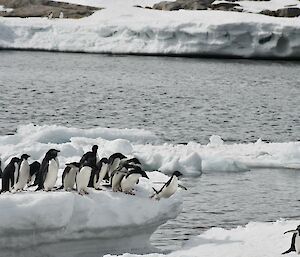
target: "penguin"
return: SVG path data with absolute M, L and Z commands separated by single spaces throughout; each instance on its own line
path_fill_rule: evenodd
M 163 186 L 160 190 L 156 190 L 155 188 L 152 189 L 156 192 L 149 198 L 151 198 L 155 197 L 158 201 L 161 198 L 168 198 L 174 194 L 177 190 L 178 187 L 181 187 L 185 189 L 186 191 L 186 188 L 178 184 L 178 179 L 181 175 L 182 177 L 182 173 L 178 171 L 175 171 L 170 178 Z
M 82 167 L 85 163 L 89 163 L 94 167 L 96 167 L 97 162 L 99 161 L 99 157 L 97 153 L 98 147 L 97 145 L 93 145 L 92 150 L 93 151 L 86 152 L 82 157 L 79 162 L 81 165 Z M 94 172 L 92 172 L 89 182 L 88 187 L 93 187 L 94 176 L 95 176 Z
M 142 168 L 141 162 L 135 157 L 134 158 L 128 159 L 124 162 L 132 165 L 138 166 Z
M 85 162 L 81 168 L 80 169 L 76 176 L 76 186 L 77 190 L 80 195 L 88 194 L 88 186 L 92 172 L 96 169 L 95 165 L 94 167 L 92 161 L 88 162 Z
M 48 19 L 52 19 L 53 17 L 53 12 L 50 12 L 48 15 Z
M 34 183 L 41 165 L 38 161 L 35 161 L 29 165 L 30 171 L 30 175 L 28 181 L 28 186 L 30 186 Z
M 138 184 L 139 180 L 140 177 L 144 177 L 148 179 L 149 179 L 145 171 L 144 171 L 139 167 L 137 166 L 128 170 L 129 173 L 123 177 L 120 183 L 121 189 L 121 191 L 127 194 L 132 194 L 133 188 L 135 184 Z
M 126 159 L 128 158 L 121 153 L 115 153 L 111 155 L 108 160 L 109 167 L 108 172 L 108 176 L 111 177 L 112 173 L 113 172 L 119 168 L 121 161 L 122 160 Z
M 17 157 L 13 157 L 3 171 L 2 178 L 2 188 L 1 192 L 3 192 L 10 191 L 13 186 L 15 182 L 15 173 L 17 173 L 19 169 L 19 167 L 20 159 Z
M 1 159 L 0 160 L 0 178 L 2 178 L 2 172 Z
M 27 154 L 22 154 L 20 163 L 20 167 L 18 173 L 18 174 L 15 185 L 13 186 L 14 190 L 19 191 L 23 190 L 27 183 L 30 176 L 30 167 L 28 162 L 28 158 L 31 157 Z
M 69 191 L 73 190 L 76 180 L 76 176 L 79 171 L 80 165 L 81 164 L 77 162 L 74 162 L 66 164 L 66 167 L 63 172 L 62 177 L 62 185 L 60 189 L 64 188 L 65 191 Z
M 51 190 L 54 186 L 56 182 L 58 173 L 59 163 L 57 157 L 57 153 L 61 151 L 54 149 L 50 149 L 45 155 L 42 162 L 39 172 L 38 177 L 38 187 L 35 191 L 43 189 L 47 191 Z
M 284 232 L 284 234 L 289 233 L 293 233 L 291 244 L 290 248 L 286 251 L 281 254 L 286 254 L 291 252 L 294 251 L 298 254 L 300 254 L 300 224 L 295 230 L 291 230 Z
M 64 18 L 64 13 L 61 11 L 59 15 L 59 18 L 62 19 Z
M 108 169 L 108 159 L 106 158 L 102 158 L 97 164 L 97 169 L 95 173 L 94 180 L 94 188 L 96 189 L 100 189 L 100 184 L 105 177 L 106 177 Z

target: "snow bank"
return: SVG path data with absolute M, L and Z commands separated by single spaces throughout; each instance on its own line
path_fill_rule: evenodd
M 74 51 L 104 53 L 153 54 L 172 55 L 201 55 L 247 57 L 295 58 L 300 58 L 300 25 L 299 18 L 277 18 L 258 14 L 215 11 L 191 11 L 183 10 L 172 12 L 159 11 L 133 7 L 133 5 L 152 6 L 156 1 L 150 0 L 146 1 L 132 0 L 101 0 L 97 1 L 65 0 L 68 2 L 91 5 L 106 8 L 95 13 L 89 17 L 77 20 L 63 19 L 30 18 L 26 19 L 14 18 L 0 18 L 0 48 L 27 49 L 37 49 L 61 51 Z
M 274 223 L 264 223 L 252 222 L 243 227 L 238 227 L 234 229 L 228 230 L 220 228 L 214 228 L 209 230 L 195 238 L 188 241 L 182 250 L 176 251 L 166 255 L 158 253 L 143 255 L 145 257 L 161 257 L 165 256 L 174 257 L 201 257 L 205 256 L 214 257 L 222 257 L 226 256 L 235 257 L 256 257 L 260 256 L 269 257 L 277 257 L 282 256 L 281 253 L 290 248 L 292 234 L 288 234 L 284 235 L 283 233 L 288 230 L 295 229 L 300 224 L 300 220 L 294 220 L 292 221 L 278 221 Z M 123 254 L 122 257 L 137 257 L 142 255 L 127 254 Z M 290 256 L 296 256 L 296 253 L 291 253 Z M 105 257 L 112 257 L 112 255 L 105 255 Z
M 1 194 L 0 201 L 0 242 L 1 256 L 9 255 L 13 252 L 25 252 L 28 257 L 32 247 L 38 247 L 40 256 L 45 256 L 45 250 L 42 244 L 46 244 L 46 250 L 51 249 L 51 256 L 62 256 L 60 252 L 61 247 L 56 248 L 57 244 L 62 245 L 73 244 L 72 248 L 78 243 L 84 242 L 81 251 L 73 251 L 77 254 L 88 252 L 90 246 L 89 241 L 94 248 L 96 240 L 97 252 L 126 251 L 141 249 L 149 247 L 149 238 L 159 225 L 165 223 L 168 219 L 175 218 L 181 210 L 181 198 L 179 193 L 174 194 L 171 198 L 158 201 L 148 198 L 153 192 L 151 188 L 152 184 L 146 179 L 141 179 L 134 196 L 108 191 L 97 191 L 91 188 L 89 195 L 81 196 L 75 192 L 56 191 L 52 192 L 25 192 L 12 194 L 8 193 Z M 152 180 L 161 181 L 162 173 L 151 173 Z M 66 256 L 74 256 L 69 253 L 73 249 L 64 250 Z
M 0 136 L 0 156 L 3 161 L 3 165 L 9 161 L 12 156 L 19 156 L 23 153 L 27 153 L 31 156 L 31 160 L 42 160 L 45 152 L 52 148 L 56 148 L 60 150 L 59 156 L 60 164 L 60 169 L 63 169 L 65 163 L 79 160 L 83 153 L 91 149 L 91 145 L 98 144 L 99 147 L 98 153 L 100 157 L 109 157 L 112 153 L 121 152 L 125 154 L 129 157 L 138 157 L 147 171 L 158 170 L 170 175 L 174 170 L 178 170 L 188 176 L 197 176 L 204 172 L 238 172 L 247 171 L 253 168 L 275 168 L 300 169 L 300 142 L 272 143 L 266 143 L 259 139 L 257 142 L 244 144 L 225 144 L 221 138 L 217 136 L 212 136 L 209 145 L 202 145 L 194 142 L 190 142 L 186 145 L 160 144 L 155 135 L 147 131 L 142 130 L 116 129 L 106 129 L 102 128 L 88 129 L 69 128 L 61 126 L 34 126 L 31 124 L 19 127 L 15 135 L 4 136 Z

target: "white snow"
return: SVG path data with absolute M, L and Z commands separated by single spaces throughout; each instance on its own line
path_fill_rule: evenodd
M 3 169 L 5 163 L 7 164 L 12 156 L 19 156 L 24 153 L 31 155 L 31 160 L 42 160 L 45 152 L 54 147 L 62 152 L 59 153 L 60 169 L 63 169 L 66 162 L 79 161 L 84 152 L 89 151 L 92 145 L 97 144 L 99 145 L 98 153 L 100 158 L 105 157 L 109 157 L 112 153 L 121 152 L 129 157 L 138 157 L 142 163 L 144 168 L 149 171 L 158 170 L 170 175 L 173 171 L 178 170 L 188 176 L 194 176 L 201 175 L 202 172 L 236 172 L 247 171 L 253 168 L 275 168 L 300 169 L 300 142 L 270 143 L 266 143 L 259 139 L 255 143 L 237 144 L 227 144 L 217 135 L 212 136 L 210 142 L 206 145 L 202 145 L 191 141 L 187 145 L 159 144 L 156 136 L 152 133 L 148 131 L 135 129 L 115 129 L 101 128 L 85 129 L 69 128 L 55 125 L 49 126 L 35 126 L 31 124 L 19 126 L 15 135 L 0 136 L 0 156 L 3 161 Z
M 0 48 L 31 49 L 36 49 L 66 51 L 77 51 L 101 53 L 167 54 L 204 55 L 253 57 L 300 58 L 300 18 L 278 18 L 256 14 L 205 10 L 207 11 L 191 11 L 183 10 L 172 12 L 144 9 L 133 7 L 133 5 L 151 6 L 158 1 L 148 0 L 117 0 L 113 1 L 107 0 L 77 0 L 66 0 L 69 2 L 97 6 L 106 8 L 95 12 L 92 16 L 78 20 L 64 19 L 29 18 L 25 19 L 15 18 L 0 18 Z M 256 2 L 246 6 L 248 1 L 244 1 L 244 5 L 250 10 L 253 6 L 257 6 L 261 3 Z M 284 0 L 289 4 L 295 1 Z M 279 0 L 272 0 L 278 4 Z
M 0 12 L 4 11 L 5 12 L 10 12 L 14 10 L 11 8 L 6 8 L 2 5 L 0 5 Z
M 144 255 L 128 254 L 118 255 L 125 257 L 136 257 L 140 256 L 149 257 L 161 257 L 165 256 L 172 257 L 201 257 L 205 256 L 214 257 L 222 257 L 226 256 L 235 257 L 277 257 L 282 256 L 281 253 L 290 248 L 292 234 L 282 234 L 288 230 L 295 229 L 300 224 L 300 220 L 293 220 L 289 221 L 281 220 L 273 223 L 265 223 L 251 222 L 245 226 L 240 226 L 234 229 L 228 230 L 220 228 L 213 228 L 198 236 L 188 241 L 182 249 L 165 255 L 156 253 Z M 289 254 L 289 256 L 299 256 L 294 252 Z M 105 255 L 105 257 L 111 257 L 114 255 Z
M 145 248 L 149 247 L 149 238 L 159 225 L 165 223 L 168 219 L 175 218 L 181 210 L 181 197 L 179 193 L 175 193 L 172 197 L 159 201 L 148 198 L 153 192 L 151 183 L 146 179 L 142 178 L 136 188 L 136 195 L 127 195 L 123 193 L 115 193 L 110 190 L 98 191 L 89 188 L 90 194 L 82 196 L 74 192 L 55 191 L 51 192 L 42 192 L 2 193 L 0 199 L 0 242 L 1 256 L 9 256 L 13 252 L 20 251 L 27 253 L 23 256 L 30 256 L 30 252 L 33 247 L 39 247 L 45 257 L 45 251 L 43 244 L 48 244 L 44 247 L 52 248 L 50 256 L 61 256 L 61 248 L 56 245 L 66 244 L 80 239 L 81 251 L 75 250 L 74 254 L 86 254 L 89 250 L 89 242 L 93 242 L 92 246 L 98 240 L 96 252 L 114 252 Z M 161 181 L 162 173 L 152 173 L 150 178 L 156 181 Z M 65 249 L 63 253 L 71 254 Z

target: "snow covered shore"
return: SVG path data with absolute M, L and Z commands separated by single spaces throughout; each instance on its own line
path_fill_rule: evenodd
M 131 251 L 146 251 L 150 246 L 149 239 L 151 235 L 158 227 L 169 219 L 175 218 L 181 210 L 181 199 L 180 194 L 176 194 L 170 198 L 159 201 L 148 198 L 153 192 L 147 180 L 141 180 L 134 196 L 108 191 L 97 191 L 91 188 L 88 196 L 81 196 L 75 192 L 56 191 L 52 192 L 37 192 L 7 193 L 1 194 L 0 201 L 0 242 L 1 256 L 9 256 L 13 253 L 18 252 L 27 253 L 23 256 L 36 256 L 31 254 L 33 247 L 39 249 L 36 253 L 49 256 L 74 256 L 72 252 L 74 249 L 74 254 L 87 254 L 104 253 Z M 158 173 L 156 176 L 153 172 L 150 177 L 155 181 L 160 181 L 162 174 Z M 76 247 L 77 243 L 81 247 Z
M 66 20 L 62 19 L 49 20 L 45 18 L 29 18 L 25 19 L 15 18 L 0 18 L 0 48 L 7 49 L 35 49 L 57 51 L 73 51 L 99 53 L 130 54 L 188 55 L 205 56 L 224 56 L 254 58 L 300 58 L 300 18 L 278 18 L 257 14 L 207 10 L 203 11 L 192 11 L 182 10 L 174 12 L 168 12 L 132 7 L 137 4 L 144 6 L 153 4 L 158 1 L 148 0 L 117 1 L 102 0 L 96 1 L 68 0 L 65 2 L 82 3 L 99 7 L 104 7 L 105 9 L 95 12 L 92 16 L 77 20 L 70 19 Z
M 182 250 L 176 251 L 166 255 L 154 253 L 145 255 L 128 254 L 118 255 L 124 257 L 136 257 L 140 256 L 149 257 L 162 257 L 166 256 L 171 257 L 201 257 L 205 256 L 214 257 L 222 257 L 226 256 L 235 257 L 252 257 L 256 256 L 273 257 L 277 257 L 282 256 L 281 253 L 290 248 L 292 234 L 283 234 L 286 230 L 295 229 L 300 224 L 300 220 L 286 221 L 282 220 L 272 223 L 264 223 L 252 222 L 243 227 L 239 227 L 230 230 L 226 230 L 221 228 L 213 228 L 198 236 L 188 241 L 185 245 Z M 294 252 L 289 254 L 289 256 L 299 256 Z M 112 257 L 112 255 L 105 255 L 105 257 Z

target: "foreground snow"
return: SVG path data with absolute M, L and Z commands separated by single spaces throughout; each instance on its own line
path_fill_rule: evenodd
M 69 2 L 104 7 L 105 9 L 98 11 L 91 16 L 80 20 L 49 20 L 45 18 L 30 18 L 26 19 L 12 18 L 0 18 L 0 48 L 29 49 L 36 49 L 66 51 L 75 51 L 105 53 L 120 53 L 176 55 L 201 55 L 249 57 L 296 58 L 300 58 L 300 18 L 276 18 L 258 14 L 215 11 L 182 11 L 169 12 L 132 7 L 134 5 L 151 6 L 158 1 L 148 0 L 117 0 L 113 1 L 107 0 L 65 0 Z M 250 10 L 260 8 L 261 3 L 245 1 L 245 9 Z M 294 0 L 283 2 L 280 6 L 278 0 L 273 0 L 268 4 L 278 7 L 283 7 L 287 4 L 294 3 Z
M 91 247 L 96 248 L 91 252 L 91 256 L 96 253 L 103 252 L 105 253 L 144 250 L 150 247 L 149 240 L 150 236 L 158 227 L 169 219 L 176 217 L 181 209 L 181 195 L 177 193 L 170 198 L 159 201 L 148 198 L 153 192 L 151 188 L 152 183 L 142 179 L 136 189 L 136 195 L 126 195 L 122 193 L 115 193 L 110 191 L 97 191 L 91 188 L 89 195 L 81 196 L 75 192 L 56 191 L 52 192 L 39 192 L 5 193 L 0 196 L 0 242 L 1 256 L 12 256 L 11 254 L 19 251 L 24 253 L 24 256 L 31 256 L 32 249 L 40 249 L 36 252 L 48 256 L 62 256 L 61 251 L 68 256 L 78 256 L 70 254 L 77 243 L 81 245 L 81 250 L 75 249 L 74 254 L 88 254 Z M 159 173 L 151 173 L 151 180 L 158 181 L 165 177 Z M 68 251 L 61 249 L 67 247 L 70 243 Z
M 220 228 L 214 228 L 209 230 L 195 238 L 188 241 L 182 250 L 176 251 L 166 255 L 154 253 L 145 255 L 126 254 L 120 255 L 124 257 L 136 257 L 140 256 L 149 257 L 161 257 L 165 256 L 172 257 L 201 257 L 205 256 L 214 257 L 222 257 L 226 256 L 235 257 L 277 257 L 282 256 L 281 253 L 290 248 L 292 234 L 283 234 L 286 230 L 295 229 L 300 224 L 300 220 L 294 220 L 292 221 L 278 221 L 274 223 L 264 223 L 252 222 L 243 227 L 238 227 L 234 229 L 228 230 Z M 299 256 L 294 252 L 289 254 L 289 256 Z M 112 257 L 112 255 L 105 255 L 105 257 Z
M 155 135 L 148 131 L 135 129 L 109 129 L 105 128 L 83 129 L 70 128 L 59 126 L 35 126 L 31 124 L 19 127 L 15 135 L 4 136 L 0 136 L 0 156 L 3 161 L 2 166 L 9 161 L 12 156 L 19 156 L 23 153 L 31 154 L 31 160 L 41 160 L 46 152 L 51 148 L 55 148 L 60 150 L 59 157 L 61 171 L 65 163 L 79 160 L 83 153 L 90 150 L 93 144 L 98 144 L 99 148 L 98 153 L 100 157 L 109 157 L 112 153 L 121 152 L 130 157 L 136 157 L 140 159 L 145 169 L 149 171 L 154 170 L 159 170 L 167 174 L 169 174 L 176 170 L 180 171 L 185 175 L 197 176 L 207 172 L 238 172 L 247 171 L 253 168 L 275 168 L 300 169 L 300 142 L 272 143 L 265 143 L 259 139 L 256 143 L 238 144 L 225 144 L 221 138 L 217 136 L 212 136 L 208 145 L 202 145 L 194 142 L 190 142 L 186 145 L 160 144 L 158 139 Z

